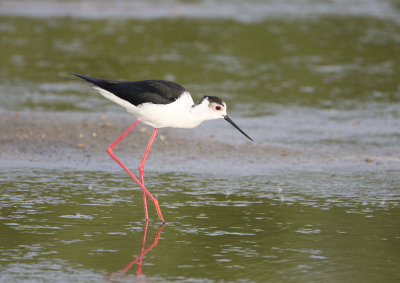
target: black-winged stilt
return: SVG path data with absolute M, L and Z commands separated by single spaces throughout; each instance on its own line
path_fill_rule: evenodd
M 137 118 L 134 123 L 117 138 L 107 149 L 108 154 L 128 173 L 141 188 L 142 192 L 146 221 L 148 221 L 148 213 L 146 199 L 146 195 L 152 200 L 159 218 L 165 224 L 158 202 L 144 186 L 143 172 L 146 159 L 156 136 L 158 128 L 170 127 L 177 128 L 194 128 L 204 121 L 223 118 L 227 121 L 249 139 L 253 141 L 250 137 L 235 124 L 227 115 L 227 110 L 226 103 L 216 96 L 204 96 L 198 104 L 194 104 L 193 100 L 189 92 L 182 86 L 172 82 L 160 80 L 129 81 L 116 81 L 103 79 L 99 79 L 77 74 L 72 74 L 88 82 L 106 98 L 124 107 L 126 110 Z M 138 180 L 122 162 L 118 160 L 113 153 L 113 149 L 136 125 L 139 121 L 154 128 L 146 149 L 139 166 L 138 171 L 140 180 Z

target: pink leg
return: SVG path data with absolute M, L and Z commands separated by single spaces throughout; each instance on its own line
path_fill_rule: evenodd
M 158 217 L 164 224 L 165 222 L 163 218 L 161 212 L 158 202 L 150 193 L 144 186 L 144 184 L 135 177 L 126 166 L 119 161 L 113 153 L 113 148 L 132 130 L 140 120 L 136 120 L 128 129 L 121 134 L 121 136 L 116 139 L 107 149 L 107 151 L 111 158 L 113 158 L 131 177 L 141 188 L 143 192 L 143 198 L 144 202 L 145 214 L 146 221 L 148 221 L 148 216 L 147 205 L 146 201 L 145 196 L 146 195 L 151 199 L 155 207 Z M 140 166 L 144 167 L 144 163 L 147 157 L 149 151 L 154 140 L 157 129 L 154 129 L 152 137 L 150 139 L 148 147 L 145 152 L 145 154 L 142 159 Z M 143 181 L 143 169 L 140 179 Z
M 139 178 L 140 176 L 140 181 L 143 185 L 144 187 L 144 180 L 143 176 L 144 170 L 144 166 L 148 155 L 157 133 L 158 128 L 154 128 L 153 132 L 151 136 L 142 159 L 138 168 Z M 143 193 L 143 200 L 145 208 L 146 212 L 147 210 L 146 197 L 144 190 Z M 146 217 L 147 219 L 147 216 Z

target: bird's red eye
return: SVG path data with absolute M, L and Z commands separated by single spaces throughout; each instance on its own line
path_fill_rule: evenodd
M 221 110 L 221 106 L 216 106 L 215 109 L 217 110 Z

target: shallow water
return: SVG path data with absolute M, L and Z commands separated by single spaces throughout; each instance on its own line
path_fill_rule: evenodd
M 400 214 L 400 98 L 399 7 L 396 1 L 343 1 L 332 1 L 317 4 L 312 1 L 248 1 L 244 4 L 230 1 L 151 1 L 119 2 L 113 6 L 104 2 L 92 10 L 90 1 L 54 1 L 4 1 L 0 6 L 0 156 L 0 202 L 1 212 L 0 255 L 0 281 L 95 282 L 175 281 L 314 282 L 397 282 L 400 278 L 400 232 L 398 221 Z M 229 115 L 256 141 L 253 145 L 224 121 L 210 121 L 193 130 L 162 129 L 146 164 L 145 184 L 159 201 L 166 223 L 161 227 L 149 202 L 149 224 L 145 223 L 140 190 L 103 151 L 132 120 L 123 110 L 104 99 L 80 81 L 65 79 L 70 72 L 116 79 L 138 80 L 151 78 L 173 80 L 186 86 L 197 101 L 204 95 L 219 95 L 227 102 Z M 139 128 L 122 141 L 115 153 L 131 168 L 136 168 L 149 134 L 149 128 Z
M 147 277 L 169 280 L 188 279 L 264 281 L 308 280 L 341 281 L 352 277 L 356 281 L 395 280 L 399 261 L 397 220 L 400 215 L 398 190 L 389 183 L 382 183 L 381 173 L 371 172 L 369 177 L 337 171 L 333 172 L 286 171 L 279 173 L 243 177 L 171 173 L 149 173 L 147 184 L 159 199 L 167 224 L 163 227 L 158 242 L 143 260 L 142 271 Z M 67 280 L 71 278 L 87 280 L 112 278 L 127 280 L 136 274 L 136 264 L 126 273 L 119 271 L 138 256 L 141 247 L 144 225 L 140 194 L 123 173 L 91 171 L 29 169 L 2 170 L 1 179 L 3 216 L 2 241 L 3 280 L 30 278 L 32 271 L 38 279 L 58 277 Z M 159 227 L 152 207 L 150 213 L 153 219 L 148 226 L 145 248 L 153 241 Z M 389 180 L 397 177 L 397 171 L 385 171 L 385 179 Z

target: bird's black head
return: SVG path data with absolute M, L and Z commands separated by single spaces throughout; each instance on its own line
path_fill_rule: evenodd
M 198 106 L 203 107 L 204 110 L 202 111 L 204 116 L 207 116 L 207 120 L 223 118 L 238 130 L 249 139 L 252 141 L 254 141 L 242 130 L 228 117 L 227 112 L 227 108 L 226 104 L 221 98 L 214 96 L 204 96 L 200 101 L 198 105 Z

